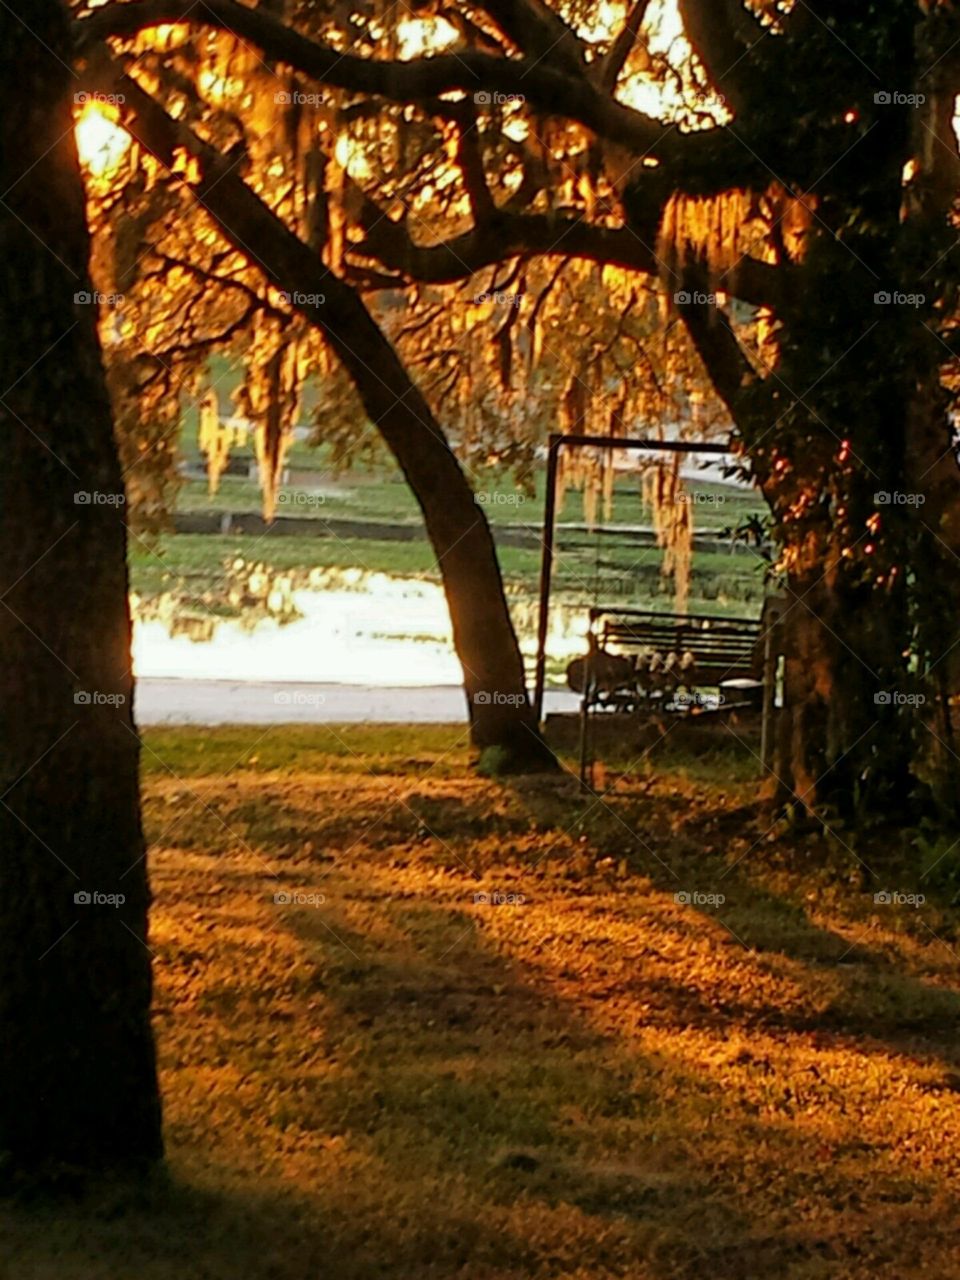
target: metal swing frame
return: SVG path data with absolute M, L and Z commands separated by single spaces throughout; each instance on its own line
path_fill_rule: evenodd
M 650 439 L 552 433 L 549 437 L 539 596 L 538 631 L 534 686 L 534 709 L 537 722 L 542 723 L 546 673 L 546 650 L 553 571 L 556 527 L 557 482 L 561 450 L 565 448 L 590 448 L 610 451 L 621 450 L 654 453 L 725 455 L 730 453 L 729 444 L 714 442 L 666 441 Z

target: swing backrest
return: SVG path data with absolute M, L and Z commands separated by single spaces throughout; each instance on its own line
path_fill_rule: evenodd
M 698 687 L 716 687 L 725 681 L 744 678 L 760 680 L 764 671 L 760 620 L 702 615 L 681 615 L 608 607 L 595 607 L 590 610 L 590 634 L 603 649 L 626 653 L 648 648 L 661 655 L 690 653 L 694 661 L 694 684 Z

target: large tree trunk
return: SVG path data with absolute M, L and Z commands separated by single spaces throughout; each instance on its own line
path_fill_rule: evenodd
M 909 723 L 917 715 L 903 653 L 907 628 L 904 592 L 894 590 L 879 609 L 868 588 L 844 581 L 838 547 L 820 549 L 816 562 L 789 575 L 782 632 L 784 643 L 784 705 L 779 715 L 773 768 L 776 798 L 824 818 L 878 815 L 894 821 L 901 813 L 910 793 L 909 776 L 913 735 Z
M 84 200 L 72 129 L 70 55 L 65 13 L 59 0 L 12 0 L 0 9 L 0 300 L 0 407 L 5 453 L 0 479 L 0 689 L 3 724 L 0 770 L 0 1147 L 7 1174 L 44 1173 L 66 1166 L 98 1171 L 149 1163 L 162 1155 L 159 1104 L 150 1018 L 151 966 L 146 941 L 148 894 L 138 790 L 139 745 L 132 718 L 132 688 L 124 529 L 118 503 L 123 490 L 96 330 L 96 306 L 74 303 L 76 294 L 90 291 Z
M 787 393 L 769 450 L 778 456 L 766 483 L 783 545 L 789 595 L 784 722 L 777 768 L 781 781 L 807 809 L 839 811 L 843 816 L 897 816 L 909 797 L 925 705 L 913 675 L 911 657 L 924 649 L 911 615 L 911 571 L 925 537 L 916 494 L 908 491 L 906 466 L 912 403 L 927 369 L 917 337 L 933 308 L 876 300 L 915 293 L 901 233 L 901 177 L 908 152 L 909 133 L 904 113 L 893 111 L 866 137 L 839 172 L 828 174 L 818 188 L 817 216 L 806 237 L 805 255 L 779 312 L 783 324 L 778 382 Z
M 441 428 L 424 397 L 357 293 L 326 266 L 314 251 L 286 228 L 235 172 L 234 161 L 222 157 L 170 117 L 128 77 L 116 85 L 125 97 L 129 128 L 160 161 L 173 167 L 177 148 L 186 144 L 199 159 L 202 174 L 194 188 L 197 199 L 240 252 L 255 244 L 257 262 L 274 285 L 305 298 L 318 295 L 326 300 L 318 306 L 305 301 L 301 309 L 324 333 L 352 379 L 368 415 L 395 456 L 421 508 L 442 577 L 452 623 L 455 648 L 462 667 L 474 744 L 483 751 L 491 749 L 490 763 L 505 773 L 558 767 L 542 738 L 527 694 L 523 661 L 509 611 L 490 526 Z
M 786 268 L 776 306 L 778 362 L 768 377 L 759 379 L 717 317 L 694 313 L 686 319 L 692 336 L 733 416 L 756 477 L 770 505 L 788 591 L 782 631 L 787 669 L 774 766 L 777 798 L 822 816 L 892 818 L 921 792 L 932 727 L 943 707 L 922 680 L 933 659 L 938 630 L 953 636 L 958 558 L 945 552 L 947 493 L 956 492 L 956 466 L 948 445 L 945 406 L 938 390 L 937 283 L 923 274 L 941 251 L 928 235 L 917 238 L 904 214 L 904 169 L 911 152 L 910 106 L 886 107 L 868 131 L 814 185 L 815 211 L 803 239 L 803 249 Z M 912 18 L 909 4 L 891 6 L 882 80 L 892 85 L 910 84 L 909 47 Z M 869 108 L 875 83 L 838 85 L 838 104 L 824 105 L 824 118 L 842 119 L 848 106 Z M 818 65 L 838 35 L 817 31 L 804 37 L 796 55 Z M 942 210 L 928 221 L 944 234 L 949 225 Z M 800 160 L 818 174 L 821 160 L 814 154 Z M 709 276 L 693 276 L 698 288 L 709 287 Z

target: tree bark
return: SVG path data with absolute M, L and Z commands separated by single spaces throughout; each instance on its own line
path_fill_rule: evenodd
M 146 942 L 148 891 L 139 803 L 139 742 L 134 728 L 122 484 L 96 328 L 96 306 L 75 297 L 91 294 L 84 199 L 72 127 L 67 13 L 58 0 L 12 0 L 0 9 L 0 294 L 0 413 L 7 455 L 0 476 L 0 708 L 3 719 L 0 772 L 0 1158 L 7 1176 L 44 1175 L 65 1167 L 96 1171 L 148 1164 L 162 1156 L 159 1102 L 150 1018 L 151 964 Z
M 523 661 L 508 608 L 491 529 L 437 420 L 394 349 L 354 289 L 326 267 L 318 255 L 283 224 L 234 171 L 234 165 L 177 122 L 127 76 L 114 83 L 125 99 L 126 125 L 153 155 L 172 168 L 177 147 L 185 146 L 199 159 L 201 175 L 192 189 L 199 203 L 241 253 L 256 245 L 255 260 L 273 284 L 291 294 L 302 313 L 323 332 L 352 379 L 366 411 L 396 459 L 419 504 L 442 577 L 451 618 L 455 648 L 462 667 L 474 746 L 491 753 L 490 764 L 502 773 L 557 769 L 556 760 L 543 741 L 527 693 Z

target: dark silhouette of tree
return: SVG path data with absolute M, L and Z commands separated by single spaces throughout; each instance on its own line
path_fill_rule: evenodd
M 0 1143 L 5 1179 L 148 1164 L 162 1155 L 159 1105 L 150 1017 L 151 963 L 146 941 L 148 894 L 139 806 L 138 741 L 131 714 L 132 685 L 121 479 L 91 295 L 84 199 L 73 134 L 69 26 L 60 0 L 14 0 L 0 7 L 0 271 L 0 413 L 7 455 L 0 487 L 0 699 L 3 733 L 0 749 L 0 1023 Z

